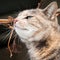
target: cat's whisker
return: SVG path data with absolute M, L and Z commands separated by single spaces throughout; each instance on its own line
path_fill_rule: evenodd
M 5 39 L 8 39 L 10 34 L 9 32 L 5 37 Z
M 7 36 L 9 36 L 10 32 L 9 30 L 5 32 L 0 35 L 1 39 L 0 37 L 0 40 L 4 38 L 4 39 L 8 37 Z M 4 34 L 5 36 L 3 36 Z
M 4 32 L 0 35 L 6 34 L 10 32 L 10 30 L 8 30 Z
M 3 33 L 0 36 L 3 36 L 4 34 L 9 34 L 10 33 L 10 30 L 6 31 Z M 5 36 L 6 36 L 6 35 Z

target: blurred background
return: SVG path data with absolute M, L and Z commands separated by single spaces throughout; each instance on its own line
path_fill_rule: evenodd
M 40 3 L 40 0 L 0 0 L 0 19 L 3 18 L 1 19 L 6 18 L 9 16 L 11 16 L 15 18 L 19 12 L 23 10 L 28 9 L 36 8 L 38 4 L 39 1 Z M 6 34 L 10 31 L 9 29 L 2 25 L 0 25 L 0 60 L 30 60 L 28 55 L 26 46 L 21 42 L 20 43 L 20 38 L 19 40 L 17 36 L 16 40 L 16 44 L 20 46 L 17 48 L 19 51 L 19 53 L 14 53 L 12 58 L 10 58 L 9 54 L 10 56 L 10 54 L 7 48 L 8 39 L 9 37 L 7 39 L 5 38 Z M 53 1 L 56 1 L 58 3 L 58 7 L 60 7 L 60 0 L 41 0 L 41 4 L 40 8 L 42 8 L 42 9 L 46 7 L 47 5 Z M 58 21 L 60 25 L 60 20 L 59 22 L 60 17 L 58 15 Z M 13 41 L 14 38 L 11 39 L 11 43 L 12 45 Z M 13 37 L 15 34 L 14 32 L 14 34 Z

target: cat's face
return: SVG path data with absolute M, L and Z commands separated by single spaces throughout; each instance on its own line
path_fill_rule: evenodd
M 44 23 L 45 19 L 43 18 L 43 14 L 40 12 L 40 10 L 36 9 L 34 10 L 33 8 L 32 10 L 26 10 L 22 12 L 16 17 L 16 20 L 19 20 L 15 23 L 15 30 L 17 33 L 21 38 L 27 39 L 27 38 L 30 38 L 31 36 L 34 35 L 35 32 L 38 31 L 39 29 L 42 30 L 45 27 L 45 25 L 47 26 L 47 24 L 45 24 L 46 22 Z M 41 13 L 42 15 L 40 15 Z M 38 16 L 36 16 L 37 14 Z M 44 21 L 43 20 L 44 20 Z
M 48 31 L 50 31 L 51 28 L 51 23 L 53 23 L 48 19 L 52 17 L 50 16 L 52 14 L 52 12 L 54 12 L 56 8 L 55 7 L 54 5 L 56 4 L 54 3 L 54 5 L 53 4 L 49 4 L 52 5 L 52 7 L 51 6 L 48 6 L 48 8 L 45 9 L 48 9 L 47 12 L 46 12 L 47 14 L 46 15 L 44 14 L 45 10 L 44 11 L 40 9 L 31 9 L 31 10 L 26 10 L 21 12 L 21 13 L 18 14 L 18 16 L 15 18 L 15 24 L 14 24 L 14 27 L 17 34 L 18 34 L 21 39 L 26 39 L 26 40 L 32 37 L 34 37 L 34 39 L 38 39 L 39 37 L 42 37 L 44 34 L 48 33 Z M 34 36 L 37 34 L 39 37 Z M 52 8 L 54 8 L 53 10 Z M 36 33 L 39 33 L 39 34 Z M 48 10 L 50 10 L 48 11 Z M 49 12 L 50 11 L 50 13 Z M 49 15 L 47 16 L 47 15 Z M 52 9 L 52 10 L 51 9 Z M 40 36 L 41 35 L 41 36 Z

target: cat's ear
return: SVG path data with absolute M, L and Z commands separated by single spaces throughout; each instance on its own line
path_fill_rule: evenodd
M 45 9 L 43 9 L 44 14 L 49 18 L 53 18 L 51 17 L 55 15 L 58 8 L 57 3 L 58 2 L 53 1 L 55 2 L 50 3 Z

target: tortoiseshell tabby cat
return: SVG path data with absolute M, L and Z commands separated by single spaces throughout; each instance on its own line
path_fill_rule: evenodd
M 60 29 L 57 18 L 58 14 L 56 13 L 60 12 L 60 8 L 59 10 L 56 2 L 52 2 L 52 3 L 48 5 L 45 9 L 41 9 L 37 8 L 35 9 L 25 10 L 19 13 L 17 17 L 15 18 L 14 23 L 14 30 L 15 30 L 17 34 L 20 38 L 23 43 L 25 43 L 26 47 L 27 47 L 29 56 L 30 56 L 30 60 L 60 60 Z

